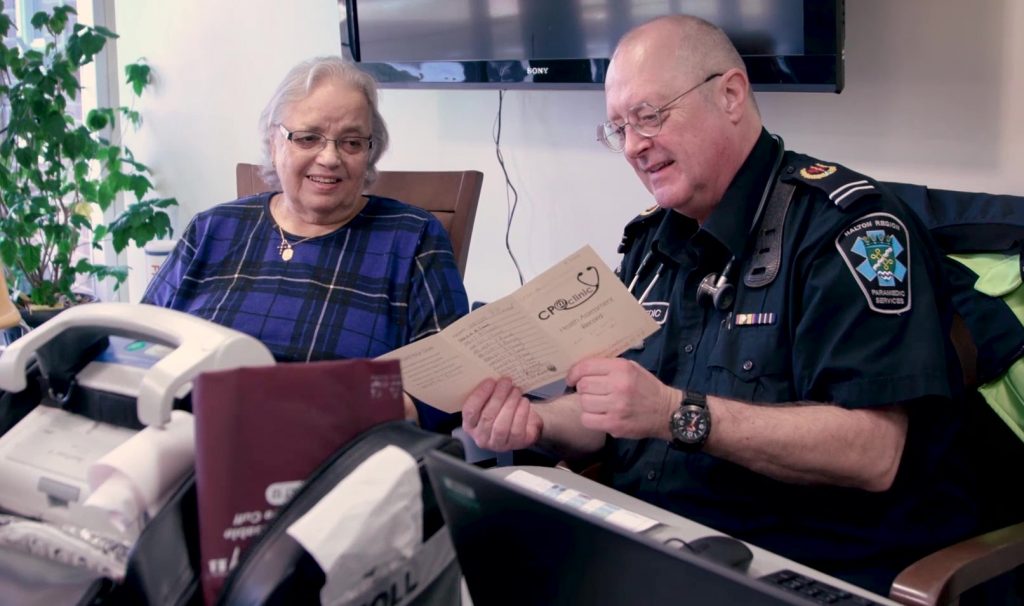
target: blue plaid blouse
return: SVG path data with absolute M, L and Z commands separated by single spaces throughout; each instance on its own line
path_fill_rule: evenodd
M 305 361 L 351 358 L 372 358 L 438 331 L 468 312 L 467 299 L 448 236 L 441 224 L 428 212 L 391 199 L 372 196 L 360 214 L 334 232 L 304 241 L 292 235 L 293 258 L 285 262 L 278 253 L 282 238 L 269 212 L 270 192 L 222 204 L 196 215 L 144 294 L 143 302 L 183 311 L 244 332 L 262 341 L 279 361 Z

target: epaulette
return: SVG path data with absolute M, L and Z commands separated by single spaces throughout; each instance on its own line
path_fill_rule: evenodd
M 809 157 L 801 155 L 795 157 L 782 171 L 782 181 L 804 184 L 824 192 L 833 203 L 843 211 L 863 197 L 880 194 L 874 180 L 840 165 L 825 163 Z
M 623 231 L 623 235 L 618 248 L 618 254 L 625 254 L 631 245 L 632 241 L 652 224 L 660 222 L 665 210 L 657 205 L 655 205 L 643 211 L 626 224 Z

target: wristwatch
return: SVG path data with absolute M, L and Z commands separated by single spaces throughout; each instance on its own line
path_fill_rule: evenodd
M 670 431 L 673 438 L 671 443 L 673 447 L 686 452 L 696 452 L 702 448 L 710 432 L 712 423 L 705 395 L 698 392 L 687 391 L 679 408 L 672 413 L 670 420 Z

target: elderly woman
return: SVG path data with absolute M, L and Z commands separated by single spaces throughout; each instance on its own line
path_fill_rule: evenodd
M 468 311 L 467 299 L 446 232 L 432 214 L 399 201 L 362 194 L 377 175 L 376 165 L 388 145 L 388 131 L 378 110 L 376 86 L 372 78 L 339 57 L 321 57 L 297 65 L 283 79 L 261 115 L 260 126 L 264 159 L 263 178 L 277 190 L 221 204 L 196 215 L 146 291 L 142 301 L 184 311 L 249 334 L 265 343 L 279 361 L 299 361 L 373 357 L 437 332 Z

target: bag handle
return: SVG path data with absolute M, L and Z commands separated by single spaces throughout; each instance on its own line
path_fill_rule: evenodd
M 275 363 L 272 353 L 261 342 L 245 334 L 182 312 L 146 304 L 110 303 L 90 303 L 69 308 L 12 343 L 0 356 L 0 389 L 18 393 L 26 388 L 28 365 L 38 350 L 65 330 L 82 327 L 107 329 L 111 335 L 159 342 L 175 349 L 157 362 L 144 374 L 138 393 L 137 410 L 139 421 L 145 425 L 161 426 L 169 421 L 174 398 L 201 372 L 249 366 L 271 365 Z

